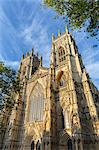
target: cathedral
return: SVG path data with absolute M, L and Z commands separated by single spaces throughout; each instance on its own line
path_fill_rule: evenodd
M 78 51 L 76 44 L 72 36 L 66 27 L 64 34 L 59 32 L 57 38 L 52 33 L 52 42 L 50 56 L 50 66 L 49 68 L 42 66 L 42 57 L 39 57 L 38 54 L 34 54 L 34 49 L 29 53 L 27 53 L 25 57 L 23 54 L 20 64 L 18 73 L 22 87 L 19 94 L 15 95 L 15 99 L 16 101 L 14 106 L 9 117 L 5 133 L 2 144 L 1 150 L 99 150 L 99 91 L 92 82 L 83 64 L 81 56 Z

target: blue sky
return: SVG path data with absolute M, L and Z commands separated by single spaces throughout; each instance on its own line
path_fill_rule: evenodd
M 55 12 L 41 5 L 41 0 L 0 0 L 0 60 L 4 61 L 6 64 L 11 66 L 15 69 L 17 69 L 22 55 L 24 52 L 24 54 L 28 51 L 30 51 L 33 46 L 35 50 L 35 54 L 38 50 L 39 55 L 43 55 L 43 63 L 47 66 L 49 66 L 49 59 L 50 53 L 51 39 L 52 31 L 57 37 L 58 28 L 62 32 L 64 32 L 65 21 L 61 19 L 63 18 L 54 19 L 55 15 L 56 15 Z M 99 90 L 99 45 L 96 47 L 92 45 L 97 45 L 98 41 L 98 40 L 94 38 L 87 38 L 88 34 L 82 30 L 83 31 L 79 32 L 77 30 L 73 31 L 71 31 L 73 36 L 76 41 L 78 47 L 83 59 L 84 65 L 86 66 L 87 70 L 87 71 L 97 87 L 98 87 Z

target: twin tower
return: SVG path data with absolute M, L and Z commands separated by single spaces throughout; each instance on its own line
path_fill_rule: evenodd
M 26 57 L 23 56 L 20 64 L 19 71 L 19 75 L 22 86 L 21 92 L 16 96 L 16 103 L 12 110 L 10 117 L 8 119 L 8 123 L 3 144 L 3 150 L 89 150 L 98 150 L 99 148 L 99 117 L 99 92 L 90 79 L 88 74 L 83 64 L 81 56 L 78 51 L 76 44 L 73 38 L 66 27 L 65 33 L 61 34 L 58 31 L 58 36 L 56 39 L 52 34 L 52 42 L 50 60 L 50 66 L 51 67 L 47 68 L 42 65 L 42 57 L 38 58 L 39 56 L 34 54 L 34 50 L 32 50 L 30 54 L 27 53 Z

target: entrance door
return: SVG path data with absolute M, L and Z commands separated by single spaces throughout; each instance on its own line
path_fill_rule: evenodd
M 40 145 L 39 140 L 36 145 L 36 150 L 40 150 Z
M 67 143 L 68 150 L 73 150 L 72 147 L 72 140 L 70 138 Z
M 34 141 L 32 141 L 31 146 L 31 150 L 34 150 Z

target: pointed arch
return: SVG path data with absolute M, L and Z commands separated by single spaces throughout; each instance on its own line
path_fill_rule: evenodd
M 57 80 L 58 86 L 63 87 L 66 85 L 66 76 L 65 76 L 63 71 L 60 71 L 57 76 Z
M 40 150 L 40 146 L 39 139 L 36 145 L 36 150 Z
M 38 121 L 42 121 L 43 120 L 43 116 L 44 104 L 44 91 L 42 86 L 38 81 L 35 86 L 34 86 L 30 96 L 30 100 L 29 113 L 29 122 Z
M 59 71 L 57 75 L 57 81 L 61 81 L 60 80 L 63 74 L 63 71 Z
M 66 58 L 65 54 L 66 55 L 65 53 L 65 48 L 64 50 L 63 46 L 60 46 L 58 49 L 58 55 L 59 61 L 60 63 L 64 61 Z
M 31 150 L 34 150 L 34 141 L 32 141 L 31 146 Z
M 61 113 L 62 121 L 62 129 L 66 128 L 65 127 L 64 116 L 63 111 L 63 109 Z
M 63 74 L 60 80 L 60 87 L 64 87 L 66 83 L 65 84 L 66 80 L 65 75 Z

